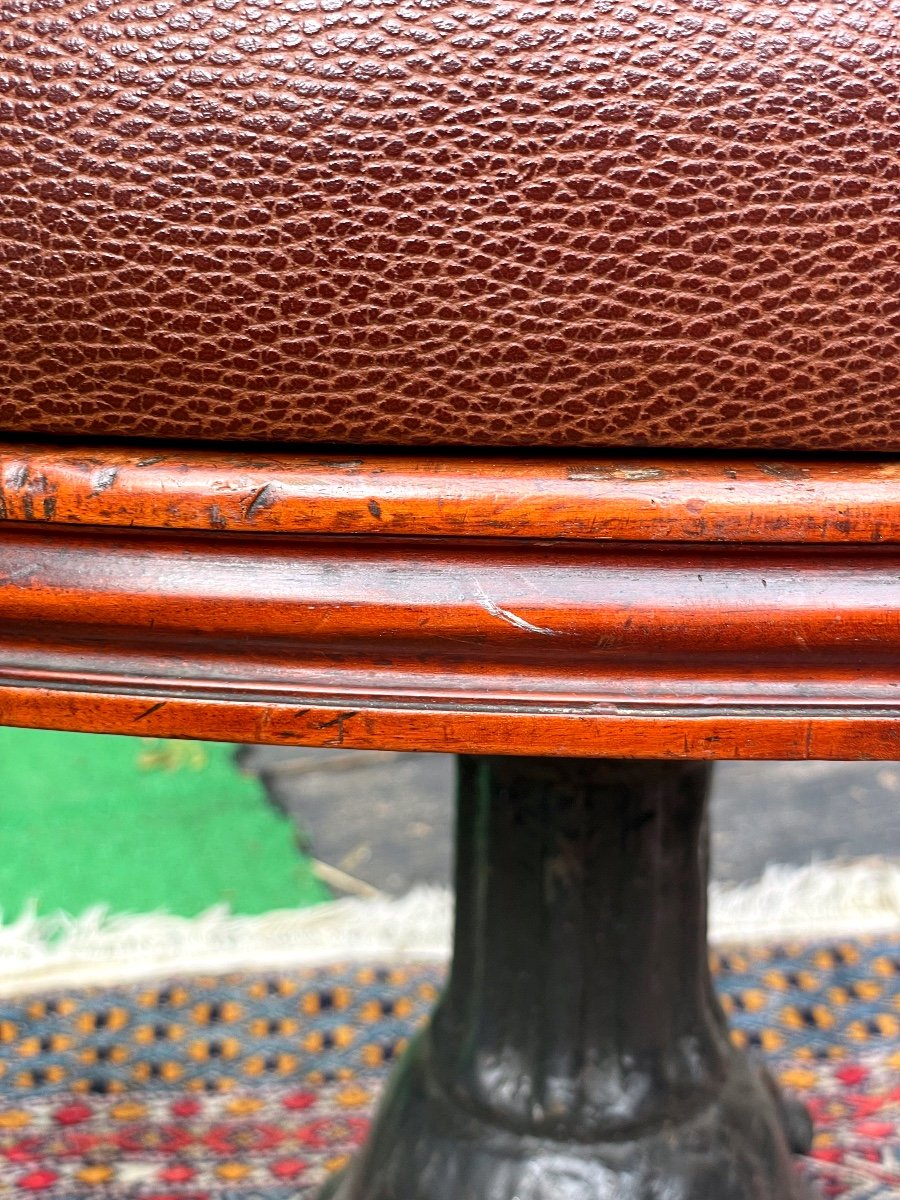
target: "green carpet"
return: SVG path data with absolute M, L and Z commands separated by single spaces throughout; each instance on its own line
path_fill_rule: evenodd
M 313 876 L 309 860 L 298 850 L 293 825 L 267 802 L 258 781 L 237 771 L 233 746 L 0 728 L 0 905 L 5 923 L 15 918 L 31 900 L 41 915 L 62 910 L 76 915 L 99 903 L 118 913 L 163 911 L 191 917 L 217 903 L 227 903 L 235 913 L 252 915 L 280 908 L 313 904 L 329 898 L 326 888 Z

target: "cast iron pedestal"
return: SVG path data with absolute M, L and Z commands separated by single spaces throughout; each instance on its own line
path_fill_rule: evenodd
M 770 1081 L 732 1047 L 708 972 L 706 932 L 708 766 L 694 763 L 468 757 L 459 763 L 456 938 L 452 973 L 430 1027 L 415 1040 L 388 1087 L 368 1142 L 345 1175 L 325 1192 L 335 1200 L 799 1200 L 801 1193 L 789 1155 L 789 1114 Z

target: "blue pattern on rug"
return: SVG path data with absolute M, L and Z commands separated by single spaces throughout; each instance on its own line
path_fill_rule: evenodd
M 329 1173 L 339 1168 L 365 1135 L 369 1114 L 390 1067 L 432 1008 L 445 972 L 438 965 L 394 967 L 348 965 L 280 973 L 234 973 L 0 1000 L 0 1194 L 11 1199 L 87 1200 L 310 1200 Z M 715 979 L 737 1043 L 764 1058 L 786 1088 L 803 1096 L 815 1114 L 817 1135 L 813 1156 L 802 1167 L 822 1196 L 853 1200 L 900 1198 L 900 936 L 818 943 L 736 948 L 713 955 Z

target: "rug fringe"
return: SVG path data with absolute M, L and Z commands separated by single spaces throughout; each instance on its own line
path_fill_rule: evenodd
M 283 910 L 256 916 L 236 916 L 220 905 L 193 919 L 161 914 L 113 915 L 98 906 L 77 917 L 60 914 L 40 918 L 32 908 L 11 924 L 0 924 L 0 996 L 71 986 L 110 985 L 153 976 L 266 968 L 279 969 L 339 962 L 383 959 L 392 962 L 445 959 L 449 951 L 453 902 L 449 891 L 421 886 L 402 898 L 347 899 L 300 910 Z M 900 931 L 900 861 L 875 858 L 798 867 L 772 866 L 753 884 L 712 886 L 710 893 L 711 935 L 716 942 L 759 942 L 786 939 L 804 940 Z
M 900 859 L 875 857 L 850 860 L 834 860 L 802 866 L 770 865 L 758 881 L 739 885 L 713 884 L 710 889 L 710 930 L 714 942 L 766 942 L 781 939 L 812 940 L 824 938 L 900 932 Z

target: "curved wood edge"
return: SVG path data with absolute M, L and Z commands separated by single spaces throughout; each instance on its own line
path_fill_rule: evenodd
M 124 733 L 360 748 L 617 757 L 900 758 L 900 547 L 803 547 L 451 541 L 425 539 L 260 537 L 10 525 L 0 529 L 0 723 Z
M 263 454 L 199 451 L 53 447 L 0 443 L 0 521 L 220 532 L 648 541 L 838 544 L 900 542 L 900 461 L 706 460 L 584 456 L 536 457 Z
M 588 721 L 581 712 L 500 712 L 446 711 L 436 704 L 426 709 L 319 706 L 309 712 L 308 724 L 297 723 L 297 701 L 196 699 L 176 696 L 161 701 L 149 686 L 139 695 L 45 687 L 0 685 L 0 724 L 63 730 L 246 743 L 473 754 L 522 754 L 546 756 L 722 760 L 809 759 L 894 761 L 900 758 L 898 711 L 837 712 L 803 716 L 798 710 L 719 713 L 632 711 L 610 712 Z

